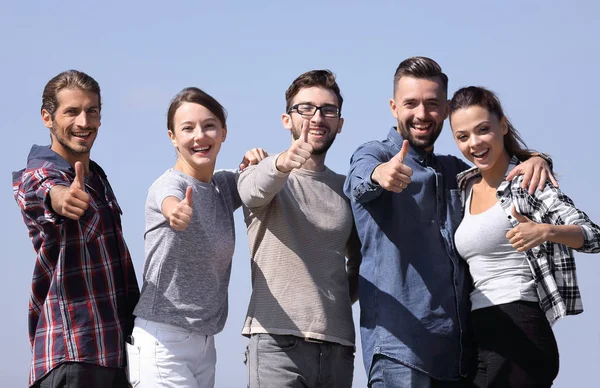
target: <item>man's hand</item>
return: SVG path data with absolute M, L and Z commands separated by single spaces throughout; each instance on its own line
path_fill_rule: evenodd
M 192 200 L 193 192 L 192 187 L 188 186 L 186 190 L 185 198 L 176 205 L 174 207 L 169 217 L 170 226 L 177 231 L 182 231 L 186 230 L 191 222 L 193 213 L 192 204 L 193 206 L 193 198 Z
M 287 173 L 293 169 L 302 167 L 310 157 L 313 151 L 313 147 L 308 142 L 309 124 L 309 120 L 303 120 L 300 137 L 292 143 L 289 149 L 278 156 L 276 162 L 276 168 L 281 172 Z
M 245 169 L 246 167 L 257 164 L 268 156 L 268 153 L 264 149 L 260 148 L 253 148 L 245 153 L 244 157 L 239 166 L 240 171 Z
M 404 164 L 404 160 L 409 150 L 409 142 L 404 140 L 400 151 L 390 161 L 378 165 L 374 170 L 371 176 L 371 180 L 386 190 L 398 193 L 402 192 L 408 185 L 411 181 L 412 169 Z
M 555 187 L 559 187 L 558 183 L 553 175 L 548 163 L 542 158 L 538 156 L 533 156 L 526 161 L 519 164 L 507 175 L 506 180 L 510 181 L 518 175 L 524 175 L 522 186 L 523 189 L 528 189 L 529 194 L 533 195 L 536 189 L 542 191 L 548 178 Z
M 531 220 L 527 217 L 516 212 L 514 205 L 512 211 L 513 216 L 520 224 L 507 232 L 506 236 L 513 248 L 515 248 L 518 252 L 522 252 L 540 245 L 544 242 L 547 241 L 545 224 L 539 224 Z
M 77 161 L 74 166 L 76 175 L 74 180 L 69 187 L 57 185 L 50 190 L 51 203 L 54 211 L 60 215 L 73 220 L 79 220 L 89 206 L 90 199 L 89 195 L 85 191 L 84 175 L 85 174 L 82 162 Z

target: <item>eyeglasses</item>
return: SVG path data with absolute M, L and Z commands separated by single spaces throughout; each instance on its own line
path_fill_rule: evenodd
M 303 117 L 306 118 L 311 118 L 315 115 L 317 111 L 320 111 L 322 116 L 329 118 L 336 118 L 340 116 L 340 110 L 338 107 L 331 105 L 320 106 L 320 107 L 310 104 L 304 103 L 302 104 L 297 104 L 291 107 L 291 108 L 288 112 L 288 114 L 295 111 Z

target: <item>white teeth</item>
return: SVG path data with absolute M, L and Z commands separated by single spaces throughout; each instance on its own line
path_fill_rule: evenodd
M 485 151 L 482 151 L 478 153 L 473 153 L 474 156 L 477 157 L 483 156 L 488 150 L 483 150 Z
M 196 152 L 198 152 L 205 151 L 209 149 L 211 147 L 207 146 L 203 146 L 205 147 L 196 147 L 192 149 Z
M 91 134 L 88 132 L 86 133 L 73 133 L 73 136 L 81 138 L 83 138 L 87 137 Z
M 429 129 L 430 125 L 431 124 L 413 124 L 412 127 L 419 130 L 424 130 Z

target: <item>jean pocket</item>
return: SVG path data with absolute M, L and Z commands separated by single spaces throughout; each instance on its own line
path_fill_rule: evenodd
M 190 339 L 190 335 L 187 331 L 183 330 L 179 330 L 175 327 L 172 329 L 162 328 L 158 328 L 156 332 L 156 339 L 161 343 L 166 345 L 169 344 L 176 344 L 184 342 Z
M 291 335 L 280 335 L 262 334 L 258 334 L 257 350 L 260 352 L 283 352 L 288 351 L 294 349 L 297 345 L 299 338 L 295 336 Z
M 126 346 L 127 368 L 126 370 L 127 374 L 127 378 L 132 387 L 136 387 L 140 382 L 140 347 L 131 344 L 126 341 Z
M 344 358 L 351 361 L 354 361 L 355 357 L 355 351 L 353 347 L 340 345 L 339 348 L 340 353 L 342 356 Z

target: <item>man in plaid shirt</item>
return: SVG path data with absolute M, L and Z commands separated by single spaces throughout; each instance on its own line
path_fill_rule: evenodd
M 48 82 L 43 92 L 41 114 L 45 126 L 50 129 L 51 146 L 32 146 L 26 168 L 13 174 L 13 191 L 37 255 L 33 276 L 29 309 L 29 334 L 33 355 L 28 385 L 39 387 L 128 387 L 125 371 L 125 340 L 132 327 L 132 312 L 140 294 L 130 255 L 123 238 L 120 215 L 121 211 L 103 169 L 90 159 L 90 152 L 100 125 L 101 96 L 98 83 L 85 73 L 71 70 L 58 75 Z

